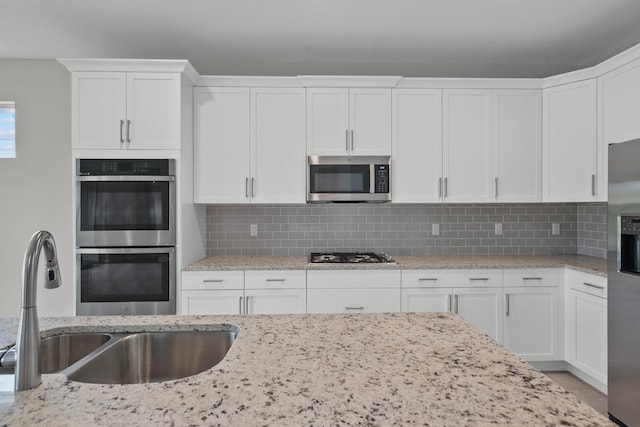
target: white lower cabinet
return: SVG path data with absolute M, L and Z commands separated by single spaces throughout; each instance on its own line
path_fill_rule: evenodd
M 485 333 L 499 343 L 502 343 L 503 328 L 502 315 L 502 288 L 482 287 L 475 288 L 459 288 L 453 289 L 453 311 Z
M 572 270 L 566 270 L 566 357 L 568 363 L 594 379 L 600 384 L 592 384 L 606 392 L 607 376 L 607 301 L 606 278 Z
M 401 307 L 400 278 L 400 270 L 380 270 L 376 271 L 352 270 L 309 270 L 307 274 L 307 313 L 365 313 L 388 312 L 399 312 Z
M 243 306 L 243 289 L 236 290 L 206 290 L 202 291 L 196 290 L 182 291 L 182 309 L 181 314 L 186 315 L 205 315 L 212 314 L 237 315 L 242 314 Z

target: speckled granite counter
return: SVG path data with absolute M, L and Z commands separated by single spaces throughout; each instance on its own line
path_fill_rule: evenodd
M 195 376 L 169 382 L 121 386 L 87 384 L 68 381 L 62 374 L 43 375 L 43 384 L 34 389 L 7 396 L 0 395 L 0 425 L 222 425 L 244 426 L 267 425 L 397 425 L 472 426 L 492 424 L 514 426 L 599 426 L 612 425 L 607 419 L 453 314 L 445 313 L 398 313 L 392 314 L 180 317 L 176 316 L 152 316 L 43 319 L 41 325 L 46 334 L 65 331 L 77 324 L 87 331 L 130 331 L 156 329 L 212 329 L 217 324 L 235 324 L 241 331 L 225 359 L 215 367 Z M 6 345 L 8 336 L 15 336 L 15 320 L 0 319 L 0 346 Z
M 594 274 L 606 276 L 606 259 L 577 255 L 542 255 L 520 256 L 488 256 L 397 256 L 393 257 L 396 263 L 374 264 L 309 264 L 307 257 L 223 256 L 215 256 L 204 258 L 186 266 L 185 270 L 191 271 L 206 270 L 258 270 L 289 269 L 413 269 L 422 268 L 426 269 L 493 268 L 531 268 L 568 267 Z

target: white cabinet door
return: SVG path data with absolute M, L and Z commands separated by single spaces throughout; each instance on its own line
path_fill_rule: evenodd
M 392 127 L 393 131 L 392 142 L 393 151 L 392 160 L 392 198 L 394 203 L 436 203 L 441 201 L 442 158 L 442 90 L 412 89 L 398 89 L 392 91 L 392 108 L 393 114 Z
M 392 115 L 391 89 L 349 89 L 350 143 L 350 153 L 356 155 L 391 155 L 391 127 Z
M 596 128 L 597 115 L 596 96 L 596 80 L 592 79 L 543 90 L 543 200 L 547 202 L 576 202 L 596 200 L 596 166 L 597 147 Z
M 127 73 L 127 120 L 129 120 L 127 132 L 128 142 L 127 147 L 131 149 L 180 149 L 181 129 L 180 123 L 181 111 L 181 79 L 179 73 Z
M 346 155 L 349 150 L 349 89 L 335 88 L 308 88 L 307 93 L 307 155 Z
M 475 288 L 457 288 L 453 289 L 454 307 L 454 311 L 463 318 L 501 344 L 503 333 L 503 322 L 502 317 L 503 309 L 502 288 L 479 287 Z
M 452 297 L 452 290 L 449 288 L 403 288 L 401 293 L 402 297 L 402 312 L 447 312 L 451 311 Z
M 598 200 L 607 201 L 608 145 L 640 138 L 640 115 L 639 111 L 640 101 L 640 60 L 636 60 L 598 78 L 598 85 L 599 119 L 598 126 L 599 136 L 598 165 L 599 183 Z
M 248 88 L 229 88 L 199 87 L 194 89 L 194 166 L 195 170 L 194 199 L 195 203 L 245 203 L 249 202 L 250 170 L 250 97 Z
M 72 145 L 74 149 L 119 149 L 125 147 L 126 106 L 126 74 L 110 72 L 73 72 L 72 77 Z
M 369 313 L 392 312 L 399 312 L 401 307 L 400 296 L 400 289 L 374 288 L 376 289 L 307 289 L 307 309 L 308 313 Z
M 494 103 L 493 113 L 494 161 L 494 200 L 501 202 L 528 202 L 541 201 L 542 172 L 541 111 L 541 101 L 540 90 L 496 90 L 493 95 Z
M 559 324 L 558 320 L 557 287 L 509 287 L 504 289 L 505 296 L 504 327 L 504 344 L 509 350 L 527 360 L 543 361 L 559 359 Z
M 444 194 L 446 202 L 487 202 L 493 200 L 492 156 L 492 94 L 491 90 L 443 90 L 443 152 Z
M 255 289 L 255 290 L 245 290 L 246 306 L 245 314 L 297 314 L 306 312 L 306 289 Z
M 251 89 L 251 109 L 252 187 L 252 201 L 262 203 L 304 203 L 306 199 L 305 189 L 306 185 L 305 136 L 305 90 L 300 88 Z
M 238 315 L 242 314 L 243 307 L 243 290 L 188 290 L 182 292 L 182 307 L 181 314 L 186 315 L 196 315 L 219 314 Z
M 568 362 L 603 384 L 607 385 L 607 300 L 575 289 L 569 289 L 567 305 L 567 339 L 568 343 L 567 356 Z
M 307 93 L 307 155 L 391 155 L 391 89 L 308 88 Z

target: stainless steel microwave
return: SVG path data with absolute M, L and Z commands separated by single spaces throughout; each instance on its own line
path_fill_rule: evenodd
M 308 156 L 307 181 L 308 190 L 307 195 L 307 201 L 311 203 L 332 202 L 391 202 L 390 163 L 390 156 Z

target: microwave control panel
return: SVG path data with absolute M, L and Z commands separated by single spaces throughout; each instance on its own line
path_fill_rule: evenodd
M 621 216 L 621 234 L 640 234 L 640 216 Z
M 375 181 L 375 193 L 389 193 L 389 164 L 378 164 L 374 165 Z

